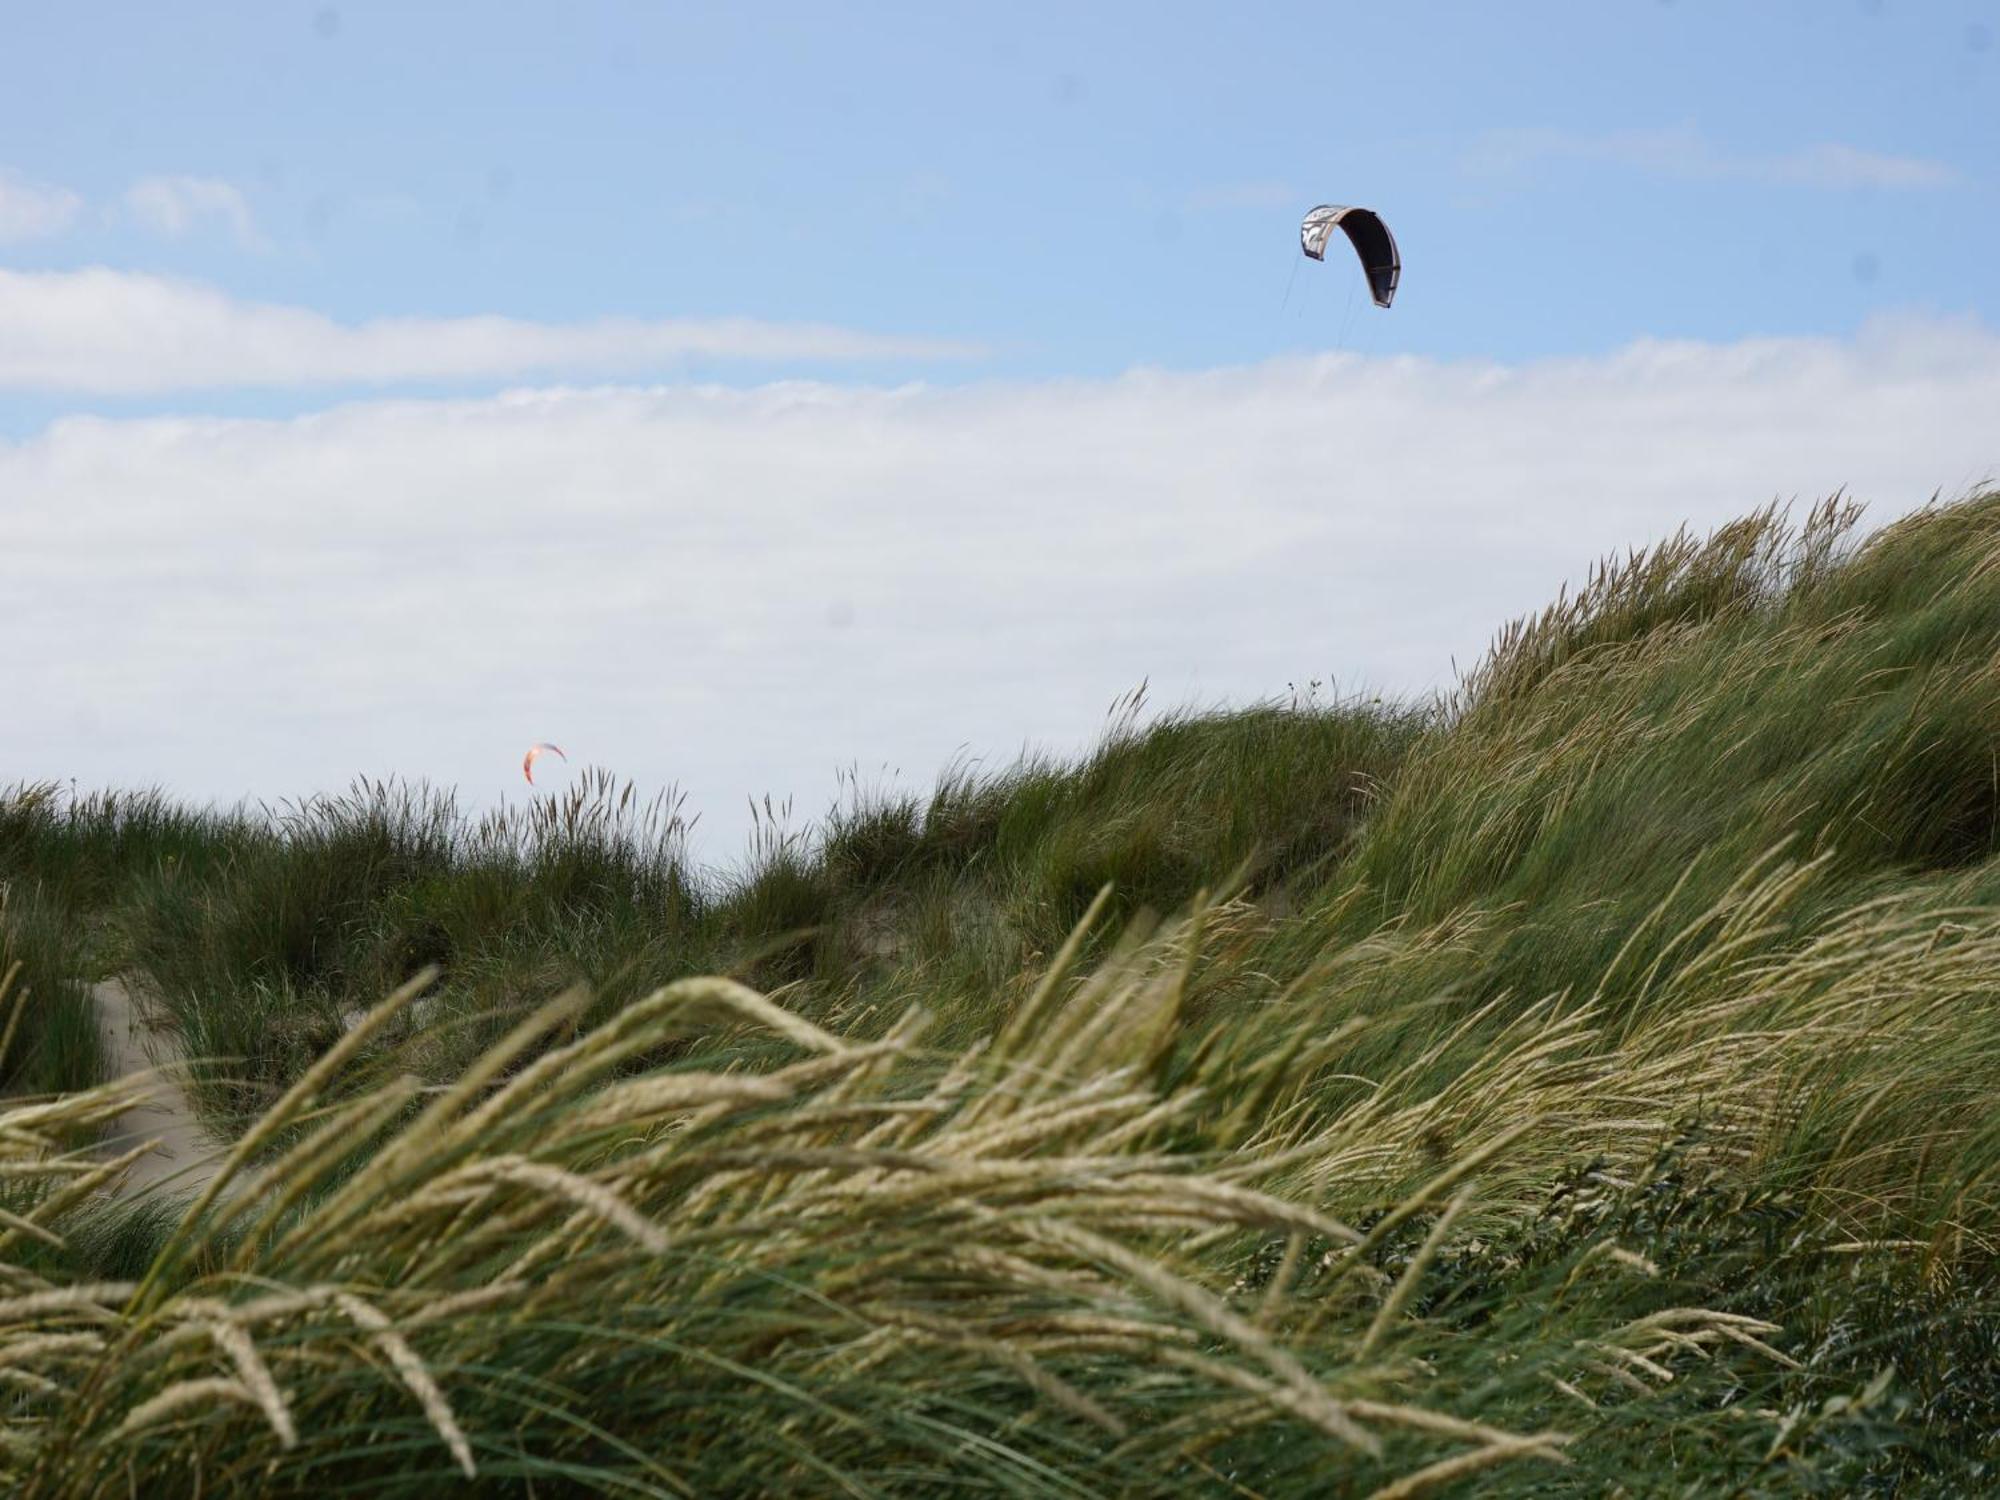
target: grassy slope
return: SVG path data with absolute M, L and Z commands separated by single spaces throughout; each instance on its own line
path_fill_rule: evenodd
M 530 1264 L 598 1266 L 642 1331 L 612 1338 L 590 1276 L 550 1276 L 555 1313 L 470 1312 L 433 1335 L 491 1475 L 673 1471 L 704 1487 L 887 1475 L 1028 1489 L 1350 1485 L 1357 1494 L 1435 1462 L 1512 1463 L 1550 1489 L 1847 1490 L 1868 1481 L 1980 1492 L 1997 1408 L 1991 1349 L 2000 981 L 1994 818 L 2000 799 L 2000 498 L 1927 513 L 1854 548 L 1836 507 L 1793 530 L 1767 515 L 1612 566 L 1587 591 L 1507 633 L 1455 703 L 1302 705 L 1120 729 L 1085 763 L 946 780 L 925 804 L 851 801 L 803 836 L 769 830 L 745 875 L 704 880 L 686 867 L 674 812 L 595 781 L 515 822 L 469 823 L 433 793 L 382 786 L 264 818 L 193 815 L 154 797 L 15 796 L 0 809 L 9 939 L 33 988 L 12 1054 L 25 1084 L 70 1087 L 89 1076 L 74 979 L 141 967 L 211 1071 L 203 1104 L 238 1129 L 281 1098 L 363 1008 L 426 962 L 443 974 L 361 1045 L 324 1094 L 368 1115 L 404 1174 L 391 1199 L 505 1153 L 590 1177 L 672 1231 L 698 1223 L 707 1248 L 665 1260 L 605 1249 L 599 1229 L 517 1205 L 490 1246 L 444 1198 L 418 1241 L 347 1237 L 387 1200 L 354 1201 L 347 1154 L 311 1157 L 270 1223 L 331 1213 L 309 1233 L 169 1242 L 95 1219 L 22 1263 L 54 1279 L 153 1267 L 122 1364 L 96 1376 L 96 1406 L 51 1408 L 75 1461 L 23 1460 L 49 1494 L 88 1486 L 95 1462 L 262 1464 L 281 1424 L 249 1405 L 141 1440 L 109 1420 L 154 1396 L 185 1351 L 131 1353 L 229 1260 L 274 1283 L 463 1290 Z M 397 1075 L 459 1080 L 534 1006 L 579 977 L 592 998 L 520 1055 L 618 1034 L 619 1108 L 570 1079 L 493 1140 L 410 1133 Z M 894 1042 L 898 1061 L 752 1098 L 669 1131 L 673 1076 L 796 1071 L 800 1051 Z M 425 1463 L 449 1464 L 439 1424 L 355 1372 L 294 1395 L 343 1414 L 309 1463 L 379 1479 L 351 1424 L 404 1421 Z M 731 972 L 826 1033 L 707 1023 L 639 998 L 684 975 Z M 1432 1426 L 1381 1419 L 1382 1455 L 1267 1387 L 1306 1378 L 1345 1401 L 1422 1404 Z M 341 1321 L 319 1305 L 282 1338 L 319 1350 Z M 884 1136 L 881 1120 L 948 1085 L 954 1102 Z M 1151 1330 L 1082 1341 L 1048 1331 L 1087 1316 Z M 1562 1428 L 1568 1465 L 1499 1438 Z M 1151 1452 L 1110 1437 L 1159 1422 L 1183 1438 Z M 1107 881 L 1115 892 L 1067 959 L 1055 956 Z M 941 1196 L 896 1188 L 911 1171 L 960 1181 Z M 1012 1162 L 1005 1190 L 965 1166 L 991 1155 Z M 670 1377 L 690 1394 L 664 1404 L 634 1386 Z M 576 1426 L 581 1415 L 631 1441 L 642 1458 Z M 947 1245 L 977 1270 L 921 1271 Z M 506 1393 L 525 1378 L 551 1382 L 540 1405 Z M 1369 1234 L 1359 1254 L 1315 1214 Z M 1048 1130 L 993 1123 L 1041 1107 Z

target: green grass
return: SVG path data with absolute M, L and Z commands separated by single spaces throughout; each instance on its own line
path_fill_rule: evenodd
M 22 1494 L 90 1494 L 128 1473 L 228 1493 L 417 1489 L 471 1466 L 494 1492 L 1123 1493 L 1984 1494 L 2000 1459 L 1994 1251 L 2000 1228 L 2000 497 L 1983 497 L 1856 538 L 1854 512 L 1831 503 L 1794 526 L 1772 511 L 1609 564 L 1579 593 L 1508 629 L 1456 694 L 1434 703 L 1292 701 L 1142 723 L 1135 697 L 1082 760 L 946 773 L 928 798 L 845 793 L 817 823 L 762 805 L 749 858 L 725 873 L 692 866 L 679 805 L 593 778 L 515 815 L 470 818 L 437 790 L 382 783 L 284 808 L 197 813 L 159 798 L 23 788 L 0 800 L 6 939 L 28 987 L 8 1066 L 72 1130 L 104 1114 L 82 982 L 115 970 L 149 985 L 201 1066 L 199 1104 L 264 1164 L 247 1188 L 184 1219 L 70 1200 L 46 1129 L 12 1131 L 8 1211 L 44 1232 L 0 1228 L 22 1392 L 0 1445 Z
M 98 1081 L 105 1067 L 104 1051 L 85 981 L 75 968 L 79 946 L 71 912 L 36 882 L 8 880 L 0 888 L 0 979 L 12 993 L 12 1006 L 0 1028 L 0 1086 L 35 1093 L 87 1087 Z

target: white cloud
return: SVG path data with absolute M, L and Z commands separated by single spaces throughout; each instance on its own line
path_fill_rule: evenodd
M 182 238 L 214 221 L 227 229 L 238 244 L 246 248 L 262 248 L 264 241 L 257 229 L 250 205 L 240 189 L 225 180 L 185 175 L 146 176 L 129 187 L 122 198 L 124 208 L 140 225 L 168 238 Z
M 512 378 L 549 373 L 604 374 L 673 367 L 692 357 L 774 361 L 965 358 L 978 350 L 952 342 L 878 335 L 828 325 L 776 323 L 745 319 L 606 319 L 588 323 L 550 324 L 497 316 L 380 319 L 345 325 L 302 307 L 239 301 L 209 286 L 151 275 L 94 268 L 72 272 L 0 272 L 0 388 L 147 394 L 201 388 L 298 386 Z
M 814 811 L 840 765 L 899 767 L 919 787 L 961 747 L 1005 761 L 1027 740 L 1073 748 L 1095 732 L 1112 697 L 1150 675 L 1156 701 L 1254 700 L 1310 676 L 1411 691 L 1445 683 L 1506 618 L 1539 607 L 1598 556 L 1783 499 L 1849 488 L 1882 518 L 2000 471 L 2000 337 L 1973 325 L 1882 324 L 1859 339 L 1637 344 L 1615 355 L 1518 364 L 1330 356 L 1187 374 L 895 390 L 789 383 L 748 390 L 686 387 L 528 390 L 480 400 L 373 402 L 287 420 L 73 418 L 0 451 L 0 610 L 15 643 L 4 704 L 9 774 L 166 786 L 228 800 L 337 788 L 356 772 L 428 775 L 485 802 L 516 792 L 520 750 L 538 737 L 653 786 L 679 780 L 733 853 L 745 794 L 794 791 Z
M 10 169 L 0 168 L 0 244 L 59 234 L 73 223 L 84 205 L 81 197 L 68 189 L 37 182 Z
M 1552 160 L 1609 164 L 1657 175 L 1693 180 L 1726 180 L 1839 188 L 1929 189 L 1956 184 L 1960 175 L 1950 165 L 1926 159 L 1871 151 L 1836 143 L 1823 143 L 1778 153 L 1733 152 L 1714 143 L 1699 131 L 1686 126 L 1593 135 L 1546 129 L 1493 130 L 1480 135 L 1468 157 L 1468 166 L 1484 175 L 1515 174 Z

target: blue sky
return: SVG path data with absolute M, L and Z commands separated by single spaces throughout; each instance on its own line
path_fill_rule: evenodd
M 13 774 L 162 779 L 203 796 L 324 790 L 353 766 L 484 786 L 491 750 L 583 725 L 631 775 L 689 783 L 714 807 L 759 790 L 815 792 L 848 759 L 933 769 L 960 746 L 1076 745 L 1140 675 L 1181 697 L 1243 702 L 1320 672 L 1420 691 L 1597 555 L 1778 498 L 1849 483 L 1890 512 L 1990 475 L 2000 232 L 2000 3 L 1563 5 L 200 5 L 14 6 L 0 29 L 0 542 L 6 623 L 63 644 L 15 700 L 36 727 Z M 1376 206 L 1398 233 L 1406 270 L 1395 309 L 1370 308 L 1353 265 L 1299 261 L 1297 218 L 1321 200 Z M 413 641 L 459 663 L 492 715 L 408 729 L 391 761 L 371 757 L 371 714 L 427 712 L 406 664 Z M 456 537 L 460 566 L 430 578 L 454 609 L 505 619 L 508 588 L 536 606 L 469 645 L 431 637 L 407 571 Z M 1048 539 L 1007 528 L 1003 473 L 1033 524 L 1095 537 L 1099 606 L 1049 584 Z M 758 604 L 729 626 L 675 608 L 695 570 L 806 602 Z M 147 631 L 85 631 L 57 578 L 114 579 Z M 711 673 L 667 728 L 634 681 L 640 659 Z M 321 707 L 281 733 L 218 680 L 306 687 Z M 618 611 L 565 635 L 573 600 L 608 609 L 591 572 L 635 561 Z M 1274 615 L 1271 592 L 1322 588 L 1371 607 Z M 558 515 L 598 517 L 584 553 L 534 540 Z M 760 728 L 717 718 L 744 682 L 768 684 Z M 1249 507 L 1262 506 L 1263 547 L 1214 547 Z M 269 572 L 317 579 L 290 616 L 281 590 L 254 604 Z M 647 643 L 611 681 L 583 667 L 621 641 Z M 982 548 L 978 587 L 932 588 Z M 334 487 L 343 472 L 396 492 L 389 502 Z M 764 450 L 810 433 L 795 473 Z M 1153 570 L 1110 567 L 1123 536 Z M 660 467 L 619 467 L 607 441 Z
M 1993 92 L 2000 84 L 2000 8 L 1992 5 L 1598 3 L 1563 5 L 754 5 L 228 5 L 16 7 L 0 57 L 0 133 L 11 168 L 103 206 L 148 176 L 212 178 L 240 190 L 261 243 L 246 249 L 218 218 L 171 241 L 83 213 L 74 232 L 6 248 L 12 267 L 125 266 L 210 280 L 245 298 L 308 306 L 338 318 L 496 313 L 536 319 L 744 315 L 977 341 L 992 357 L 926 373 L 939 378 L 1208 366 L 1345 342 L 1374 351 L 1507 357 L 1610 349 L 1634 337 L 1851 331 L 1875 309 L 1911 306 L 1996 320 L 2000 281 L 1984 270 L 2000 237 Z M 1294 269 L 1292 227 L 1301 209 L 1326 199 L 1377 205 L 1400 234 L 1408 270 L 1394 322 L 1351 304 L 1349 267 Z M 1833 146 L 1864 155 L 1857 166 L 1814 173 L 1809 154 Z

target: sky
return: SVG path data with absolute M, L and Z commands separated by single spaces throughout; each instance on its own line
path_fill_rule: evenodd
M 1310 680 L 1398 696 L 1446 687 L 1507 619 L 1538 607 L 1603 555 L 1843 488 L 1878 522 L 2000 475 L 1999 3 L 1322 4 L 1193 5 L 85 4 L 0 13 L 0 624 L 14 650 L 0 685 L 0 779 L 157 786 L 218 805 L 339 790 L 360 773 L 450 784 L 474 807 L 523 800 L 519 753 L 540 738 L 641 786 L 685 790 L 713 859 L 739 849 L 751 796 L 792 797 L 803 822 L 833 795 L 837 771 L 921 791 L 945 765 L 1087 746 L 1114 700 L 1143 680 L 1156 707 L 1264 702 Z M 1353 261 L 1301 259 L 1297 220 L 1321 201 L 1373 206 L 1396 231 L 1405 268 L 1394 308 L 1371 307 Z

